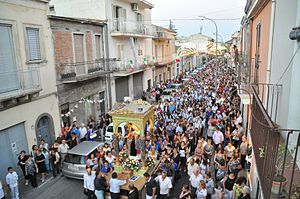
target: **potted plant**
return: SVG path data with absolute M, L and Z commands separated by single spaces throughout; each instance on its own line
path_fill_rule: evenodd
M 287 184 L 287 178 L 283 175 L 283 170 L 288 168 L 293 164 L 289 164 L 292 162 L 288 162 L 288 158 L 286 158 L 286 161 L 284 165 L 284 163 L 285 149 L 285 144 L 279 144 L 278 149 L 277 157 L 275 167 L 275 174 L 273 179 L 271 193 L 274 195 L 281 195 L 285 189 L 285 187 Z M 295 149 L 290 149 L 290 153 L 293 154 L 294 150 Z

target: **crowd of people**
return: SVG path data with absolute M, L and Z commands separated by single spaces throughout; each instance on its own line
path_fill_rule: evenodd
M 120 187 L 127 183 L 130 189 L 129 198 L 138 198 L 138 194 L 134 194 L 136 189 L 130 182 L 118 179 L 114 169 L 117 153 L 126 153 L 136 157 L 143 149 L 148 156 L 160 161 L 157 172 L 152 175 L 145 173 L 146 183 L 146 199 L 152 199 L 156 198 L 163 199 L 170 198 L 173 189 L 180 180 L 180 184 L 187 179 L 186 184 L 182 186 L 182 192 L 174 198 L 187 199 L 208 199 L 212 198 L 245 199 L 250 199 L 250 189 L 247 185 L 246 170 L 249 165 L 248 159 L 251 155 L 252 149 L 243 126 L 243 120 L 240 109 L 240 100 L 237 94 L 236 79 L 233 70 L 217 60 L 213 60 L 205 65 L 200 71 L 191 76 L 185 73 L 173 80 L 163 82 L 149 92 L 156 105 L 154 130 L 148 122 L 145 130 L 145 135 L 142 139 L 139 134 L 128 137 L 129 131 L 123 135 L 119 132 L 120 136 L 115 137 L 111 146 L 107 146 L 100 149 L 100 155 L 93 156 L 89 162 L 87 176 L 93 176 L 95 186 L 101 178 L 101 182 L 105 181 L 104 175 L 109 172 L 113 174 L 112 180 L 105 183 L 101 190 L 102 195 L 107 189 L 111 194 L 112 199 L 120 199 Z M 88 198 L 92 198 L 92 193 L 98 193 L 99 189 L 94 186 L 89 187 L 85 185 Z M 171 88 L 173 83 L 181 85 L 167 96 L 162 95 L 164 89 Z
M 173 187 L 175 187 L 179 179 L 188 179 L 181 192 L 176 198 L 185 199 L 208 199 L 212 198 L 245 199 L 250 199 L 250 190 L 247 184 L 247 179 L 244 174 L 249 164 L 247 159 L 251 157 L 252 149 L 243 126 L 243 120 L 240 109 L 240 100 L 237 94 L 236 84 L 236 78 L 233 70 L 224 63 L 213 59 L 191 76 L 186 72 L 174 79 L 162 82 L 148 92 L 156 105 L 154 129 L 150 129 L 150 122 L 146 126 L 144 140 L 138 134 L 132 139 L 129 147 L 126 138 L 118 140 L 117 148 L 113 145 L 106 144 L 98 150 L 98 154 L 93 154 L 86 160 L 87 170 L 84 176 L 84 192 L 88 198 L 104 199 L 105 192 L 109 191 L 112 199 L 120 199 L 120 187 L 129 181 L 117 179 L 117 173 L 113 171 L 116 160 L 116 151 L 127 151 L 131 155 L 141 154 L 141 150 L 145 150 L 148 156 L 161 161 L 156 174 L 152 175 L 145 173 L 146 185 L 146 199 L 152 199 L 157 198 L 162 199 L 169 198 Z M 23 171 L 26 186 L 30 182 L 33 187 L 37 187 L 37 175 L 40 174 L 42 183 L 44 182 L 46 173 L 51 171 L 54 177 L 59 174 L 61 165 L 68 151 L 82 141 L 96 141 L 95 129 L 99 129 L 100 135 L 104 135 L 105 129 L 112 121 L 110 117 L 101 116 L 97 125 L 91 118 L 86 126 L 82 123 L 79 127 L 75 121 L 70 128 L 67 124 L 63 129 L 60 135 L 51 147 L 42 139 L 39 145 L 32 146 L 32 154 L 26 154 L 24 150 L 20 153 L 18 164 Z M 18 177 L 11 167 L 8 170 L 6 182 L 10 188 L 12 198 L 18 198 L 19 192 L 17 187 Z M 138 199 L 139 195 L 136 187 L 129 182 L 129 198 Z M 181 85 L 168 96 L 162 95 L 164 89 L 170 88 L 173 83 Z M 111 179 L 104 178 L 107 173 L 111 173 Z M 1 195 L 2 185 L 0 181 L 0 197 Z
M 159 185 L 159 193 L 157 194 L 159 198 L 167 198 L 171 192 L 163 192 L 168 187 L 170 191 L 180 177 L 187 173 L 189 180 L 187 184 L 182 187 L 182 191 L 178 198 L 204 199 L 202 198 L 226 198 L 230 199 L 245 198 L 250 198 L 250 190 L 247 184 L 247 180 L 245 172 L 250 163 L 246 160 L 251 158 L 252 148 L 247 138 L 246 132 L 243 126 L 243 120 L 240 109 L 240 100 L 237 94 L 236 81 L 236 77 L 233 70 L 221 62 L 215 60 L 206 64 L 199 72 L 195 74 L 187 81 L 183 82 L 187 74 L 184 74 L 176 79 L 162 83 L 156 88 L 151 90 L 151 97 L 156 100 L 157 104 L 155 128 L 153 137 L 148 133 L 146 137 L 146 149 L 149 153 L 158 157 L 161 161 L 160 178 L 155 178 Z M 166 97 L 161 95 L 164 89 L 170 88 L 174 83 L 182 85 L 178 89 Z M 162 179 L 164 175 L 169 178 L 170 183 L 161 183 Z M 149 194 L 146 196 L 151 198 Z

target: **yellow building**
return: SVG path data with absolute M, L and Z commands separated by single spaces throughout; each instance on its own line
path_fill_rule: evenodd
M 176 32 L 173 30 L 168 29 L 160 27 L 161 26 L 154 26 L 155 33 L 155 37 L 153 39 L 153 48 L 152 46 L 153 52 L 154 72 L 154 82 L 155 84 L 161 81 L 165 81 L 174 77 L 175 77 L 175 60 L 176 56 L 175 43 Z

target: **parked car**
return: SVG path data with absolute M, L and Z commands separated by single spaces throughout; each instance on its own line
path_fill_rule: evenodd
M 182 85 L 178 83 L 174 83 L 170 85 L 170 89 L 172 89 L 177 92 L 181 86 Z
M 73 148 L 69 151 L 68 152 L 62 164 L 62 174 L 68 178 L 81 179 L 83 179 L 83 177 L 86 172 L 86 161 L 89 155 L 93 153 L 95 154 L 97 150 L 97 148 L 105 144 L 103 142 L 85 141 L 81 143 L 80 143 Z
M 106 129 L 105 136 L 105 142 L 112 142 L 114 133 L 115 132 L 113 127 L 113 123 L 112 123 L 108 125 Z M 125 127 L 126 123 L 124 122 L 125 123 L 121 123 L 118 128 L 119 129 L 117 130 L 122 132 L 122 136 L 125 137 L 126 131 Z
M 171 99 L 171 95 L 174 91 L 175 92 L 177 91 L 173 89 L 168 88 L 170 89 L 164 89 L 161 95 L 161 99 L 164 99 L 162 100 L 166 99 L 170 101 Z

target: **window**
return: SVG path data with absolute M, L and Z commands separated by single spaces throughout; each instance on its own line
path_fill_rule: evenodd
M 27 40 L 28 56 L 28 60 L 30 61 L 41 60 L 41 52 L 40 43 L 39 28 L 34 28 L 28 27 L 26 28 Z
M 117 47 L 117 58 L 121 60 L 124 58 L 124 45 L 122 44 L 118 44 Z
M 96 54 L 95 58 L 98 59 L 102 58 L 101 57 L 102 51 L 102 42 L 101 35 L 95 35 L 95 48 Z
M 85 164 L 85 157 L 80 155 L 71 154 L 67 154 L 64 161 L 67 163 L 77 164 L 81 164 L 81 165 Z
M 82 62 L 80 63 L 84 62 L 84 34 L 74 34 L 74 50 L 75 62 L 77 63 Z
M 2 93 L 18 89 L 20 85 L 19 86 L 17 71 L 15 56 L 12 29 L 12 25 L 8 24 L 1 24 L 0 22 L 0 93 Z

